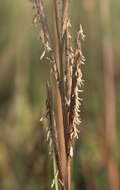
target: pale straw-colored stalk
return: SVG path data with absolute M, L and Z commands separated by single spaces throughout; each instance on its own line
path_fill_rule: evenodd
M 47 99 L 46 104 L 47 114 L 40 118 L 40 121 L 43 121 L 44 117 L 48 119 L 49 125 L 47 134 L 47 138 L 50 139 L 50 145 L 52 146 L 53 152 L 54 179 L 52 185 L 55 185 L 55 189 L 67 190 L 71 190 L 71 159 L 73 156 L 73 146 L 74 138 L 78 138 L 78 127 L 81 123 L 80 116 L 80 109 L 81 101 L 80 94 L 83 83 L 81 68 L 81 65 L 84 64 L 85 59 L 82 53 L 81 46 L 81 41 L 85 37 L 83 33 L 82 26 L 80 25 L 77 35 L 75 45 L 73 48 L 71 37 L 70 30 L 71 25 L 69 15 L 69 0 L 53 0 L 53 8 L 54 12 L 53 17 L 53 30 L 54 39 L 52 38 L 52 34 L 50 33 L 44 8 L 43 0 L 34 0 L 35 11 L 36 11 L 35 21 L 41 23 L 40 33 L 42 42 L 44 46 L 44 50 L 41 56 L 41 61 L 44 57 L 51 63 L 50 79 L 47 83 Z M 46 57 L 46 51 L 48 56 Z

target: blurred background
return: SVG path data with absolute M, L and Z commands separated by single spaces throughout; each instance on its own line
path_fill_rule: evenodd
M 45 128 L 39 121 L 40 115 L 44 113 L 46 92 L 45 84 L 48 76 L 49 63 L 45 60 L 40 61 L 40 56 L 43 51 L 43 47 L 40 41 L 39 32 L 39 26 L 33 24 L 34 11 L 31 2 L 27 0 L 16 1 L 0 0 L 0 190 L 46 190 L 50 189 L 53 176 L 52 169 L 52 159 L 49 154 Z M 120 57 L 120 3 L 118 0 L 76 0 L 71 3 L 70 11 L 72 26 L 72 34 L 74 40 L 79 24 L 82 24 L 86 37 L 85 41 L 82 45 L 83 52 L 86 58 L 86 64 L 82 66 L 83 76 L 85 83 L 82 95 L 83 100 L 81 110 L 81 115 L 82 123 L 80 127 L 80 139 L 75 142 L 75 146 L 73 164 L 73 181 L 72 179 L 73 190 L 119 190 L 120 172 L 120 156 L 119 152 L 120 140 L 120 131 L 119 127 L 120 123 L 120 67 L 119 61 Z M 49 24 L 51 21 L 51 16 L 50 2 L 46 0 L 46 8 L 49 19 Z

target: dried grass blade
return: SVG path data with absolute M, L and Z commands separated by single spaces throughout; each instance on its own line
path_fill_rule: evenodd
M 51 133 L 53 144 L 54 151 L 56 160 L 56 163 L 58 168 L 59 174 L 59 176 L 60 182 L 61 180 L 64 185 L 63 187 L 62 185 L 62 190 L 65 190 L 65 180 L 63 172 L 62 164 L 61 160 L 61 156 L 64 156 L 62 155 L 61 154 L 59 142 L 59 134 L 57 130 L 57 126 L 56 126 L 57 124 L 55 120 L 54 107 L 53 98 L 51 88 L 48 82 L 47 84 L 47 108 L 49 113 L 50 127 Z

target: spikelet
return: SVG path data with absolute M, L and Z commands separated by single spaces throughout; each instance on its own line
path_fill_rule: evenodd
M 79 97 L 79 93 L 83 91 L 81 89 L 82 87 L 84 82 L 82 78 L 81 65 L 84 64 L 85 60 L 85 58 L 82 53 L 81 46 L 81 39 L 84 40 L 85 36 L 83 33 L 83 30 L 81 24 L 78 33 L 77 32 L 76 47 L 74 53 L 74 57 L 72 65 L 72 78 L 71 93 L 69 109 L 69 123 L 67 131 L 68 135 L 67 142 L 67 153 L 71 158 L 73 155 L 73 149 L 72 145 L 73 143 L 73 139 L 76 138 L 78 139 L 78 135 L 79 131 L 77 127 L 79 126 L 81 122 L 80 117 L 80 108 L 82 99 Z
M 46 52 L 49 53 L 49 60 L 51 64 L 52 70 L 55 78 L 57 82 L 58 85 L 59 83 L 59 75 L 57 66 L 54 55 L 52 46 L 51 39 L 49 31 L 48 26 L 47 18 L 45 14 L 43 0 L 34 0 L 34 5 L 36 12 L 34 17 L 34 21 L 33 21 L 34 23 L 39 22 L 41 24 L 40 33 L 40 38 L 43 44 L 44 48 L 43 52 L 40 58 L 40 60 L 42 60 L 46 53 Z
M 74 137 L 77 137 L 78 139 L 78 131 L 77 126 L 79 126 L 81 122 L 80 118 L 79 114 L 80 116 L 80 108 L 82 99 L 79 97 L 79 93 L 83 84 L 84 80 L 83 82 L 81 68 L 81 64 L 84 64 L 85 60 L 85 58 L 82 53 L 81 44 L 81 39 L 84 40 L 85 36 L 83 32 L 83 30 L 81 24 L 79 30 L 77 34 L 77 38 L 76 42 L 77 44 L 75 52 L 75 57 L 76 63 L 74 64 L 77 64 L 76 69 L 75 76 L 76 74 L 76 83 L 74 91 L 75 104 L 74 107 L 74 117 L 73 121 L 74 131 Z

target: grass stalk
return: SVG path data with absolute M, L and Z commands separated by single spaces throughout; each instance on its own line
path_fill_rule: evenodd
M 83 30 L 80 24 L 76 39 L 75 48 L 73 48 L 71 40 L 70 29 L 71 26 L 70 21 L 68 14 L 69 10 L 69 0 L 53 0 L 53 8 L 54 12 L 53 17 L 53 27 L 52 29 L 53 33 L 52 35 L 50 32 L 47 21 L 47 17 L 45 14 L 44 5 L 42 0 L 34 0 L 35 8 L 38 22 L 42 23 L 41 24 L 41 38 L 45 48 L 44 52 L 48 53 L 48 59 L 51 64 L 52 74 L 50 74 L 51 81 L 47 85 L 47 106 L 46 104 L 47 111 L 47 115 L 49 123 L 50 138 L 52 142 L 53 150 L 54 154 L 53 155 L 54 179 L 55 183 L 55 189 L 67 190 L 71 190 L 71 159 L 73 156 L 73 146 L 74 138 L 78 137 L 78 133 L 77 126 L 80 125 L 80 115 L 79 117 L 80 109 L 80 100 L 79 93 L 83 83 L 82 77 L 81 66 L 85 60 L 81 48 L 81 41 L 84 37 Z M 56 172 L 58 169 L 58 177 L 56 177 Z M 44 57 L 45 53 L 43 53 L 42 58 Z M 52 37 L 53 34 L 54 38 L 54 40 Z
M 57 176 L 56 176 L 58 171 L 57 168 L 55 155 L 53 152 L 53 164 L 54 172 L 55 186 L 55 190 L 59 190 L 58 183 Z

